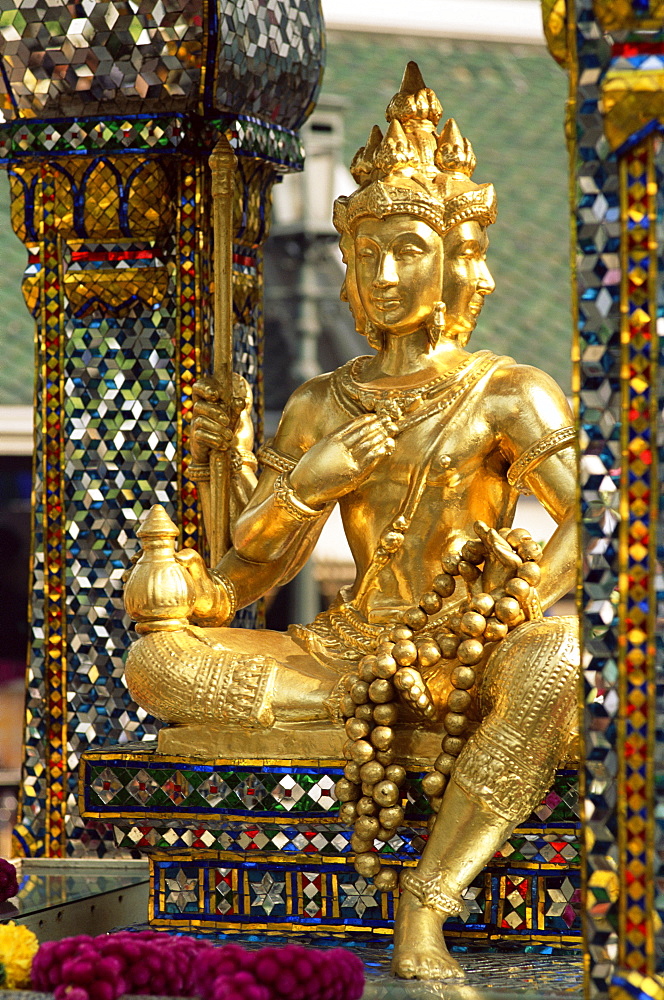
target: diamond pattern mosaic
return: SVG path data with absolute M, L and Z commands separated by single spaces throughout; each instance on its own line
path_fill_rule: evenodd
M 656 447 L 661 448 L 662 399 L 658 318 L 661 314 L 661 240 L 661 141 L 655 128 L 640 129 L 638 120 L 630 140 L 613 156 L 604 137 L 597 98 L 605 70 L 620 72 L 629 92 L 629 73 L 662 70 L 662 32 L 639 33 L 652 11 L 649 5 L 576 0 L 578 73 L 576 158 L 578 163 L 577 210 L 579 354 L 578 373 L 581 438 L 581 494 L 585 570 L 583 583 L 586 768 L 582 783 L 583 807 L 588 823 L 584 864 L 587 894 L 588 997 L 607 997 L 615 965 L 636 975 L 649 975 L 661 967 L 661 948 L 652 913 L 661 908 L 661 811 L 654 798 L 661 751 L 654 753 L 657 726 L 661 727 L 661 547 L 661 510 Z M 595 17 L 613 28 L 632 28 L 602 39 Z
M 251 117 L 231 114 L 208 121 L 186 115 L 164 116 L 131 115 L 122 117 L 88 117 L 77 120 L 21 119 L 0 127 L 0 162 L 7 163 L 40 155 L 56 158 L 93 154 L 203 152 L 212 148 L 222 132 L 226 134 L 237 155 L 258 158 L 273 164 L 278 171 L 301 170 L 303 163 L 303 149 L 297 132 Z
M 145 742 L 84 753 L 80 776 L 81 813 L 111 826 L 117 847 L 139 856 L 147 853 L 152 862 L 155 920 L 165 926 L 216 929 L 266 923 L 277 932 L 288 914 L 316 933 L 342 932 L 341 923 L 387 933 L 395 899 L 382 900 L 371 883 L 359 878 L 351 868 L 350 828 L 337 822 L 334 786 L 343 769 L 325 761 L 240 766 L 228 760 L 194 761 L 157 753 L 154 746 Z M 509 937 L 558 945 L 579 942 L 579 832 L 576 771 L 560 771 L 554 785 L 526 822 L 516 831 L 466 893 L 464 911 L 459 921 L 448 926 L 453 936 Z M 410 773 L 405 802 L 406 820 L 389 842 L 375 844 L 387 864 L 413 865 L 426 844 L 429 806 L 420 786 L 424 773 Z M 332 903 L 340 892 L 345 902 Z M 185 893 L 199 892 L 195 900 Z
M 306 826 L 271 825 L 267 820 L 248 822 L 224 822 L 220 819 L 207 817 L 204 826 L 178 825 L 178 819 L 162 821 L 136 821 L 130 826 L 127 815 L 121 821 L 112 821 L 116 845 L 127 850 L 144 852 L 172 849 L 204 849 L 242 853 L 246 851 L 273 850 L 291 853 L 350 854 L 350 830 L 335 823 L 317 824 L 307 819 Z M 517 867 L 522 870 L 575 867 L 580 863 L 578 833 L 563 829 L 556 832 L 515 833 L 497 853 L 491 867 Z M 420 826 L 402 826 L 392 839 L 378 848 L 381 853 L 403 860 L 418 859 L 426 841 L 426 831 Z
M 651 252 L 655 236 L 653 139 L 625 153 L 621 161 L 622 213 L 626 221 L 621 263 L 626 276 L 627 311 L 623 313 L 622 361 L 629 375 L 624 384 L 624 404 L 623 453 L 626 457 L 627 473 L 621 480 L 621 509 L 628 509 L 621 536 L 621 615 L 624 620 L 624 641 L 621 650 L 621 669 L 626 677 L 625 692 L 627 711 L 622 736 L 624 740 L 622 787 L 626 804 L 625 827 L 625 852 L 621 874 L 625 913 L 625 933 L 620 964 L 645 975 L 651 971 L 648 953 L 652 954 L 652 934 L 650 916 L 653 906 L 653 880 L 647 856 L 652 837 L 652 708 L 647 692 L 654 676 L 650 637 L 654 632 L 654 524 L 651 529 L 651 497 L 659 495 L 651 443 L 656 434 L 657 394 L 653 379 L 653 365 L 656 371 L 658 347 L 653 358 L 655 322 L 650 303 L 656 303 L 656 256 Z
M 656 696 L 655 713 L 656 732 L 652 756 L 654 765 L 654 788 L 661 788 L 664 775 L 664 489 L 661 484 L 664 473 L 664 437 L 658 427 L 650 446 L 657 449 L 655 466 L 659 480 L 651 494 L 651 516 L 656 524 L 656 547 L 654 565 L 654 676 Z M 653 855 L 652 881 L 654 888 L 654 902 L 660 921 L 664 921 L 664 810 L 658 801 L 654 808 Z M 656 406 L 659 422 L 664 415 L 664 282 L 658 280 L 657 287 L 655 338 L 658 353 L 656 378 L 652 380 L 657 392 L 656 405 L 651 400 L 651 411 Z M 658 259 L 658 275 L 664 275 L 664 148 L 658 143 L 654 145 L 657 195 L 656 210 L 656 235 Z M 656 935 L 653 950 L 658 973 L 664 968 L 664 945 L 660 935 Z
M 586 764 L 582 789 L 589 833 L 585 855 L 586 903 L 586 944 L 590 957 L 590 997 L 607 996 L 607 980 L 616 955 L 618 923 L 616 871 L 619 859 L 615 810 L 617 791 L 618 647 L 619 507 L 621 391 L 620 382 L 620 230 L 618 169 L 605 140 L 598 102 L 602 71 L 610 61 L 611 49 L 598 30 L 591 0 L 576 0 L 578 75 L 576 99 L 576 237 L 580 260 L 577 270 L 578 344 L 578 401 L 580 429 L 580 477 L 583 557 L 585 565 L 582 595 Z
M 313 107 L 322 75 L 323 23 L 319 5 L 308 0 L 217 0 L 216 4 L 195 0 L 149 0 L 136 6 L 113 0 L 81 5 L 52 4 L 47 0 L 7 0 L 0 14 L 0 54 L 5 68 L 2 106 L 7 120 L 18 116 L 48 118 L 137 113 L 155 113 L 232 111 L 296 129 Z

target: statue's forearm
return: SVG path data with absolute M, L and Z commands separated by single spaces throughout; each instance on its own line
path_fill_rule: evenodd
M 545 547 L 541 563 L 542 579 L 538 588 L 541 604 L 546 609 L 574 589 L 576 580 L 577 550 L 577 530 L 575 518 L 571 515 L 561 522 Z
M 256 505 L 252 505 L 238 518 L 233 538 L 235 548 L 244 557 L 252 561 L 262 563 L 282 562 L 294 545 L 299 545 L 313 529 L 318 533 L 318 529 L 323 523 L 330 508 L 314 509 L 303 503 L 292 490 L 285 476 L 278 476 L 266 498 Z

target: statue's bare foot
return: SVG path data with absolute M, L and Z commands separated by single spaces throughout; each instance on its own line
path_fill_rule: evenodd
M 458 963 L 450 954 L 445 944 L 442 929 L 442 917 L 432 909 L 425 906 L 410 891 L 403 891 L 400 898 L 394 932 L 394 954 L 392 962 L 392 973 L 401 978 L 427 980 L 456 979 L 464 978 L 465 974 Z

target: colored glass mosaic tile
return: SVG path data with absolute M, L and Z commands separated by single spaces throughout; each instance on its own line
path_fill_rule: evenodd
M 664 784 L 664 482 L 664 437 L 658 432 L 652 443 L 653 451 L 656 447 L 655 469 L 659 480 L 651 491 L 652 519 L 656 526 L 656 549 L 651 566 L 654 571 L 654 654 L 655 718 L 656 727 L 653 751 L 654 787 L 657 795 Z M 657 377 L 653 381 L 653 390 L 657 395 L 657 411 L 664 414 L 664 341 L 662 337 L 664 322 L 664 284 L 660 278 L 664 273 L 664 156 L 662 145 L 654 142 L 654 162 L 656 174 L 657 247 L 659 280 L 657 286 L 656 319 L 654 344 L 658 352 L 656 361 Z M 664 816 L 659 801 L 654 810 L 653 850 L 650 876 L 655 887 L 655 905 L 660 921 L 664 921 L 664 894 L 662 890 L 664 875 Z M 656 935 L 654 943 L 655 970 L 660 974 L 664 971 L 664 943 L 660 935 Z
M 586 946 L 590 955 L 588 996 L 594 998 L 607 996 L 607 978 L 617 947 L 617 890 L 615 874 L 619 859 L 615 808 L 617 789 L 616 724 L 619 713 L 618 672 L 618 591 L 620 436 L 620 231 L 617 163 L 610 157 L 599 106 L 601 77 L 611 58 L 610 46 L 598 30 L 592 0 L 576 0 L 575 9 L 578 73 L 574 98 L 576 116 L 574 162 L 578 164 L 573 200 L 577 248 L 580 258 L 577 270 L 576 309 L 578 324 L 576 351 L 577 406 L 580 429 L 580 494 L 584 572 L 580 601 L 583 614 L 582 661 L 585 682 L 584 697 L 585 774 L 582 782 L 583 808 L 588 818 L 588 847 L 583 861 L 586 890 Z
M 163 926 L 219 930 L 265 922 L 276 932 L 288 917 L 318 933 L 342 933 L 341 923 L 379 933 L 389 932 L 392 902 L 382 900 L 372 886 L 352 871 L 351 829 L 337 822 L 334 786 L 343 769 L 325 761 L 238 765 L 226 760 L 198 761 L 156 753 L 147 743 L 86 752 L 80 768 L 81 813 L 112 825 L 117 846 L 139 856 L 146 853 L 153 863 L 154 921 Z M 574 772 L 562 771 L 542 803 L 501 849 L 466 894 L 462 920 L 449 924 L 450 933 L 486 938 L 510 935 L 529 941 L 577 942 L 579 938 L 579 845 Z M 375 844 L 387 864 L 412 865 L 418 860 L 427 839 L 428 804 L 421 791 L 422 773 L 409 773 L 405 823 L 388 842 Z M 344 891 L 354 914 L 332 905 L 332 894 Z M 330 873 L 344 872 L 333 893 Z
M 330 810 L 335 808 L 334 784 L 342 774 L 342 767 L 325 761 L 313 762 L 260 763 L 239 765 L 231 761 L 199 761 L 156 753 L 156 744 L 152 741 L 87 751 L 82 760 L 79 781 L 82 811 L 88 816 L 103 819 L 136 817 L 174 819 L 178 816 L 189 819 L 250 813 L 255 817 L 301 816 L 311 820 L 330 818 Z M 560 771 L 551 790 L 523 826 L 527 829 L 552 825 L 561 830 L 577 827 L 576 771 Z M 426 772 L 410 772 L 408 781 L 406 817 L 423 823 L 430 814 L 430 807 L 420 785 Z
M 137 546 L 135 531 L 140 517 L 156 500 L 165 504 L 180 525 L 184 544 L 201 544 L 196 489 L 182 472 L 186 467 L 193 381 L 210 363 L 211 322 L 209 249 L 199 236 L 207 227 L 207 167 L 199 157 L 170 160 L 128 152 L 121 156 L 79 157 L 49 161 L 25 160 L 12 166 L 13 224 L 31 251 L 23 291 L 40 329 L 40 418 L 33 592 L 34 654 L 31 665 L 24 792 L 17 830 L 17 848 L 28 854 L 100 854 L 116 848 L 110 828 L 83 821 L 78 814 L 75 770 L 81 751 L 103 739 L 140 739 L 155 732 L 155 722 L 132 703 L 123 681 L 123 655 L 133 635 L 122 605 L 122 575 Z M 270 191 L 275 175 L 272 165 L 246 158 L 238 166 L 235 205 L 240 237 L 235 249 L 236 366 L 253 387 L 258 435 L 262 425 L 261 338 L 261 242 L 266 233 Z M 256 611 L 245 608 L 239 620 L 253 626 Z
M 656 244 L 655 221 L 653 139 L 627 152 L 620 163 L 623 229 L 620 259 L 624 276 L 622 291 L 622 364 L 627 376 L 623 382 L 623 420 L 622 438 L 625 467 L 621 480 L 620 584 L 622 633 L 620 664 L 622 683 L 621 695 L 627 710 L 619 728 L 620 764 L 620 792 L 625 805 L 622 825 L 621 910 L 619 965 L 643 974 L 652 973 L 653 929 L 650 917 L 654 904 L 652 875 L 647 858 L 652 847 L 653 781 L 651 748 L 654 741 L 652 710 L 649 688 L 653 681 L 654 583 L 655 525 L 651 523 L 651 496 L 659 494 L 651 444 L 655 433 L 658 401 L 655 384 L 658 349 L 654 352 L 655 319 L 657 259 L 651 252 Z

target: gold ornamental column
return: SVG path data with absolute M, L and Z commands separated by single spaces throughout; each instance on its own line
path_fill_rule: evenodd
M 317 5 L 297 0 L 288 6 L 269 0 L 256 14 L 250 2 L 223 3 L 142 4 L 137 14 L 119 2 L 98 2 L 85 17 L 74 17 L 71 7 L 13 0 L 0 15 L 0 53 L 3 63 L 5 125 L 0 126 L 0 158 L 10 173 L 13 225 L 29 252 L 23 292 L 36 322 L 36 425 L 33 527 L 32 646 L 28 665 L 24 771 L 16 850 L 32 856 L 103 855 L 114 848 L 109 827 L 80 819 L 76 803 L 77 762 L 82 751 L 99 743 L 138 740 L 155 732 L 155 722 L 131 702 L 123 680 L 123 653 L 130 640 L 130 626 L 122 611 L 122 574 L 134 550 L 137 520 L 157 498 L 181 527 L 182 544 L 201 544 L 197 488 L 187 477 L 192 382 L 210 367 L 213 340 L 211 186 L 208 155 L 223 134 L 239 159 L 234 178 L 232 267 L 233 367 L 252 384 L 261 421 L 262 247 L 269 225 L 271 188 L 279 173 L 303 167 L 297 128 L 312 109 L 321 76 L 322 20 Z M 264 44 L 252 44 L 254 19 Z M 113 795 L 111 776 L 101 793 Z M 218 29 L 222 5 L 225 31 Z

